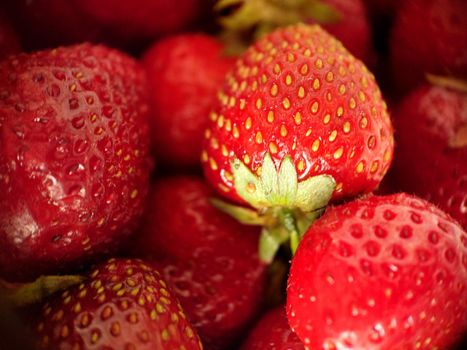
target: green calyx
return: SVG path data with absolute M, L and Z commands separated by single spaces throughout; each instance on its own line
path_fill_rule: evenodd
M 313 20 L 321 24 L 333 23 L 337 22 L 341 19 L 341 15 L 336 9 L 320 0 L 220 0 L 215 4 L 215 9 L 218 13 L 229 12 L 229 14 L 220 16 L 219 21 L 224 29 L 223 37 L 231 44 L 229 48 L 232 53 L 239 53 L 234 50 L 240 50 L 242 41 L 245 47 L 245 33 L 252 34 L 252 39 L 255 40 L 279 27 L 290 25 L 311 20 Z
M 65 290 L 74 285 L 81 283 L 85 278 L 78 275 L 66 275 L 62 276 L 42 276 L 33 282 L 29 283 L 9 283 L 4 281 L 0 281 L 0 297 L 17 307 L 33 304 L 42 301 L 49 296 L 57 292 Z
M 290 156 L 285 157 L 277 170 L 269 152 L 264 157 L 259 177 L 255 174 L 242 162 L 238 159 L 234 159 L 231 164 L 234 181 L 234 186 L 238 195 L 254 209 L 240 207 L 217 200 L 213 200 L 213 205 L 235 218 L 243 224 L 262 226 L 259 248 L 259 253 L 261 260 L 270 263 L 281 245 L 288 242 L 293 255 L 302 236 L 311 224 L 324 210 L 331 198 L 336 185 L 334 178 L 328 175 L 318 175 L 299 182 L 297 172 Z

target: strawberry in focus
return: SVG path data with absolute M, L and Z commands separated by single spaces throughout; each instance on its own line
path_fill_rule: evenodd
M 287 316 L 292 328 L 309 349 L 316 348 L 343 350 L 350 348 L 387 350 L 394 349 L 450 349 L 467 330 L 467 287 L 467 234 L 453 219 L 433 205 L 421 199 L 403 193 L 384 197 L 372 196 L 329 209 L 306 233 L 293 259 L 288 282 L 287 299 Z
M 213 207 L 209 202 L 212 192 L 203 181 L 195 177 L 176 177 L 158 180 L 151 191 L 148 209 L 146 214 L 142 231 L 133 247 L 134 255 L 155 260 L 155 264 L 179 299 L 190 321 L 198 332 L 206 349 L 228 349 L 240 338 L 261 307 L 265 287 L 266 267 L 258 259 L 256 252 L 259 229 L 254 227 L 242 225 Z
M 400 92 L 407 91 L 424 81 L 426 73 L 456 76 L 463 79 L 467 79 L 467 32 L 464 28 L 467 28 L 467 2 L 463 0 L 407 0 L 401 2 L 397 10 L 394 26 L 392 30 L 390 48 L 390 57 L 394 82 Z
M 134 259 L 111 259 L 95 267 L 87 280 L 81 284 L 52 297 L 43 305 L 36 327 L 40 349 L 110 349 L 174 349 L 201 350 L 202 346 L 196 333 L 189 323 L 177 299 L 157 270 L 140 260 Z
M 284 307 L 279 307 L 268 312 L 260 319 L 255 327 L 251 331 L 244 344 L 242 345 L 241 350 L 263 350 L 267 349 L 274 350 L 304 350 L 305 348 L 303 344 L 297 336 L 293 333 L 288 324 Z
M 216 107 L 210 116 L 210 123 L 206 132 L 202 159 L 205 175 L 212 186 L 227 199 L 252 206 L 263 216 L 284 217 L 284 226 L 290 226 L 290 215 L 307 220 L 327 204 L 330 199 L 335 200 L 370 192 L 377 187 L 390 165 L 393 151 L 393 131 L 386 107 L 372 74 L 337 41 L 318 26 L 299 25 L 277 30 L 257 42 L 239 58 L 234 69 L 227 76 Z M 285 234 L 274 229 L 263 231 L 260 253 L 265 261 L 270 260 Z M 296 244 L 297 238 L 294 232 L 291 237 Z
M 144 71 L 136 61 L 122 53 L 105 47 L 85 44 L 12 56 L 0 64 L 0 191 L 3 195 L 0 199 L 0 274 L 10 280 L 33 278 L 40 274 L 60 271 L 99 254 L 114 251 L 121 240 L 133 231 L 143 211 L 143 205 L 148 189 L 149 165 L 148 106 Z
M 403 100 L 394 117 L 397 132 L 396 137 L 397 142 L 395 163 L 390 178 L 399 190 L 414 193 L 436 204 L 467 228 L 467 84 L 463 83 L 464 91 L 452 87 L 439 85 L 434 80 L 434 84 L 425 84 L 414 91 Z M 445 79 L 433 78 L 441 83 Z M 455 79 L 446 81 L 456 83 Z
M 207 125 L 209 113 L 213 107 L 217 98 L 217 90 L 221 87 L 225 74 L 233 65 L 233 60 L 222 56 L 223 45 L 214 38 L 204 34 L 183 34 L 162 40 L 151 46 L 145 55 L 143 61 L 147 72 L 152 106 L 152 116 L 151 120 L 153 148 L 156 158 L 163 165 L 181 168 L 194 167 L 199 165 L 199 160 L 204 131 Z

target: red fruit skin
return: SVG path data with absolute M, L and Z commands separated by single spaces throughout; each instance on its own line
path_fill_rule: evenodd
M 164 0 L 134 0 L 130 1 L 126 0 L 74 0 L 78 7 L 91 18 L 95 19 L 98 23 L 111 30 L 124 36 L 153 37 L 182 30 L 194 21 L 200 13 L 203 4 L 203 0 L 184 0 L 180 1 Z
M 222 56 L 223 45 L 214 38 L 204 34 L 183 34 L 161 40 L 148 49 L 144 56 L 143 61 L 148 77 L 152 107 L 151 131 L 154 154 L 161 164 L 173 167 L 198 167 L 204 130 L 207 126 L 209 113 L 217 101 L 217 92 L 222 85 L 225 75 L 229 69 L 233 67 L 234 60 Z
M 240 350 L 263 350 L 267 349 L 272 350 L 304 350 L 305 348 L 303 344 L 300 340 L 291 330 L 288 324 L 285 312 L 285 307 L 283 306 L 272 310 L 267 313 L 258 321 L 257 325 L 253 328 L 245 342 L 242 346 Z
M 402 193 L 384 197 L 372 196 L 336 207 L 330 207 L 324 215 L 313 224 L 302 240 L 292 261 L 287 293 L 287 312 L 289 323 L 308 349 L 376 349 L 380 350 L 399 349 L 403 350 L 422 349 L 448 349 L 467 331 L 467 287 L 467 233 L 451 218 L 432 204 L 412 196 Z
M 115 250 L 120 240 L 132 232 L 140 218 L 148 189 L 149 167 L 148 106 L 144 71 L 135 60 L 117 51 L 101 46 L 85 44 L 13 56 L 0 64 L 0 191 L 0 274 L 7 279 L 35 278 L 38 274 L 57 272 L 90 257 Z
M 341 44 L 318 26 L 298 25 L 280 29 L 259 40 L 238 59 L 234 70 L 228 73 L 215 110 L 210 116 L 210 121 L 203 147 L 202 158 L 204 172 L 209 182 L 220 194 L 234 201 L 242 202 L 234 187 L 232 176 L 231 161 L 236 156 L 254 173 L 258 173 L 266 153 L 270 152 L 277 169 L 286 156 L 290 156 L 296 168 L 299 182 L 318 175 L 325 174 L 333 176 L 337 184 L 332 199 L 338 199 L 372 191 L 380 182 L 387 170 L 392 159 L 393 143 L 391 122 L 374 77 L 360 61 L 351 56 Z M 288 75 L 291 79 L 290 85 L 286 83 Z M 303 98 L 299 93 L 303 86 Z M 270 112 L 274 113 L 273 118 L 269 118 Z
M 197 330 L 206 349 L 228 349 L 241 338 L 247 327 L 261 307 L 266 281 L 266 266 L 257 258 L 257 244 L 259 237 L 259 228 L 251 226 L 244 226 L 211 206 L 209 200 L 214 194 L 203 181 L 194 177 L 176 177 L 158 180 L 151 190 L 149 204 L 142 230 L 133 249 L 135 255 L 154 259 L 158 268 L 172 287 L 193 325 Z
M 8 56 L 12 54 L 18 53 L 20 50 L 20 44 L 19 39 L 17 34 L 12 27 L 6 15 L 0 9 L 0 60 L 4 59 Z
M 467 127 L 467 93 L 453 90 L 443 87 L 426 84 L 413 92 L 403 100 L 394 117 L 396 127 L 396 159 L 391 177 L 400 190 L 415 194 L 438 205 L 458 221 L 466 230 L 467 224 L 467 143 L 461 147 L 450 146 L 450 142 L 461 129 Z
M 374 53 L 372 50 L 372 35 L 371 28 L 367 12 L 364 4 L 362 0 L 326 0 L 322 2 L 330 5 L 336 9 L 342 18 L 336 23 L 321 25 L 324 29 L 341 41 L 344 45 L 354 56 L 371 65 L 374 59 Z
M 391 36 L 390 51 L 390 57 L 394 82 L 399 90 L 406 91 L 425 80 L 426 73 L 456 76 L 460 78 L 467 78 L 467 33 L 465 29 L 467 25 L 467 3 L 463 0 L 409 0 L 402 1 L 397 13 Z
M 96 267 L 87 280 L 80 285 L 52 297 L 44 305 L 36 327 L 40 349 L 67 349 L 78 348 L 83 350 L 98 349 L 152 349 L 178 349 L 197 350 L 202 349 L 198 336 L 189 323 L 177 299 L 158 271 L 145 262 L 135 259 L 110 259 Z

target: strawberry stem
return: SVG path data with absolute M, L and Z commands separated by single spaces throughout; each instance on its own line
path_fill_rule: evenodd
M 66 275 L 62 276 L 41 276 L 34 282 L 22 284 L 16 283 L 10 283 L 3 281 L 0 284 L 0 296 L 14 305 L 18 307 L 36 303 L 57 292 L 67 289 L 72 286 L 82 282 L 86 278 L 78 275 Z
M 467 81 L 460 79 L 455 78 L 453 77 L 439 76 L 431 74 L 426 74 L 426 79 L 433 85 L 442 87 L 454 90 L 465 93 L 467 93 Z
M 281 222 L 284 227 L 288 232 L 290 239 L 290 247 L 292 254 L 294 254 L 298 246 L 300 239 L 299 229 L 298 229 L 296 220 L 292 211 L 285 208 L 281 210 L 280 217 Z

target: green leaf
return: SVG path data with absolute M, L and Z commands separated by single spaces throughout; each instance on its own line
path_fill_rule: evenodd
M 223 212 L 232 217 L 241 223 L 247 225 L 254 225 L 263 226 L 267 224 L 267 220 L 265 216 L 260 216 L 258 212 L 254 210 L 239 206 L 228 203 L 216 198 L 212 198 L 208 201 L 216 208 Z
M 297 172 L 290 156 L 286 156 L 282 161 L 278 176 L 278 201 L 283 201 L 283 207 L 293 207 L 297 192 L 298 188 Z
M 334 178 L 328 175 L 318 175 L 301 182 L 298 185 L 297 195 L 295 201 L 296 205 L 304 212 L 311 212 L 318 209 L 323 208 L 327 205 L 331 198 L 336 185 Z

